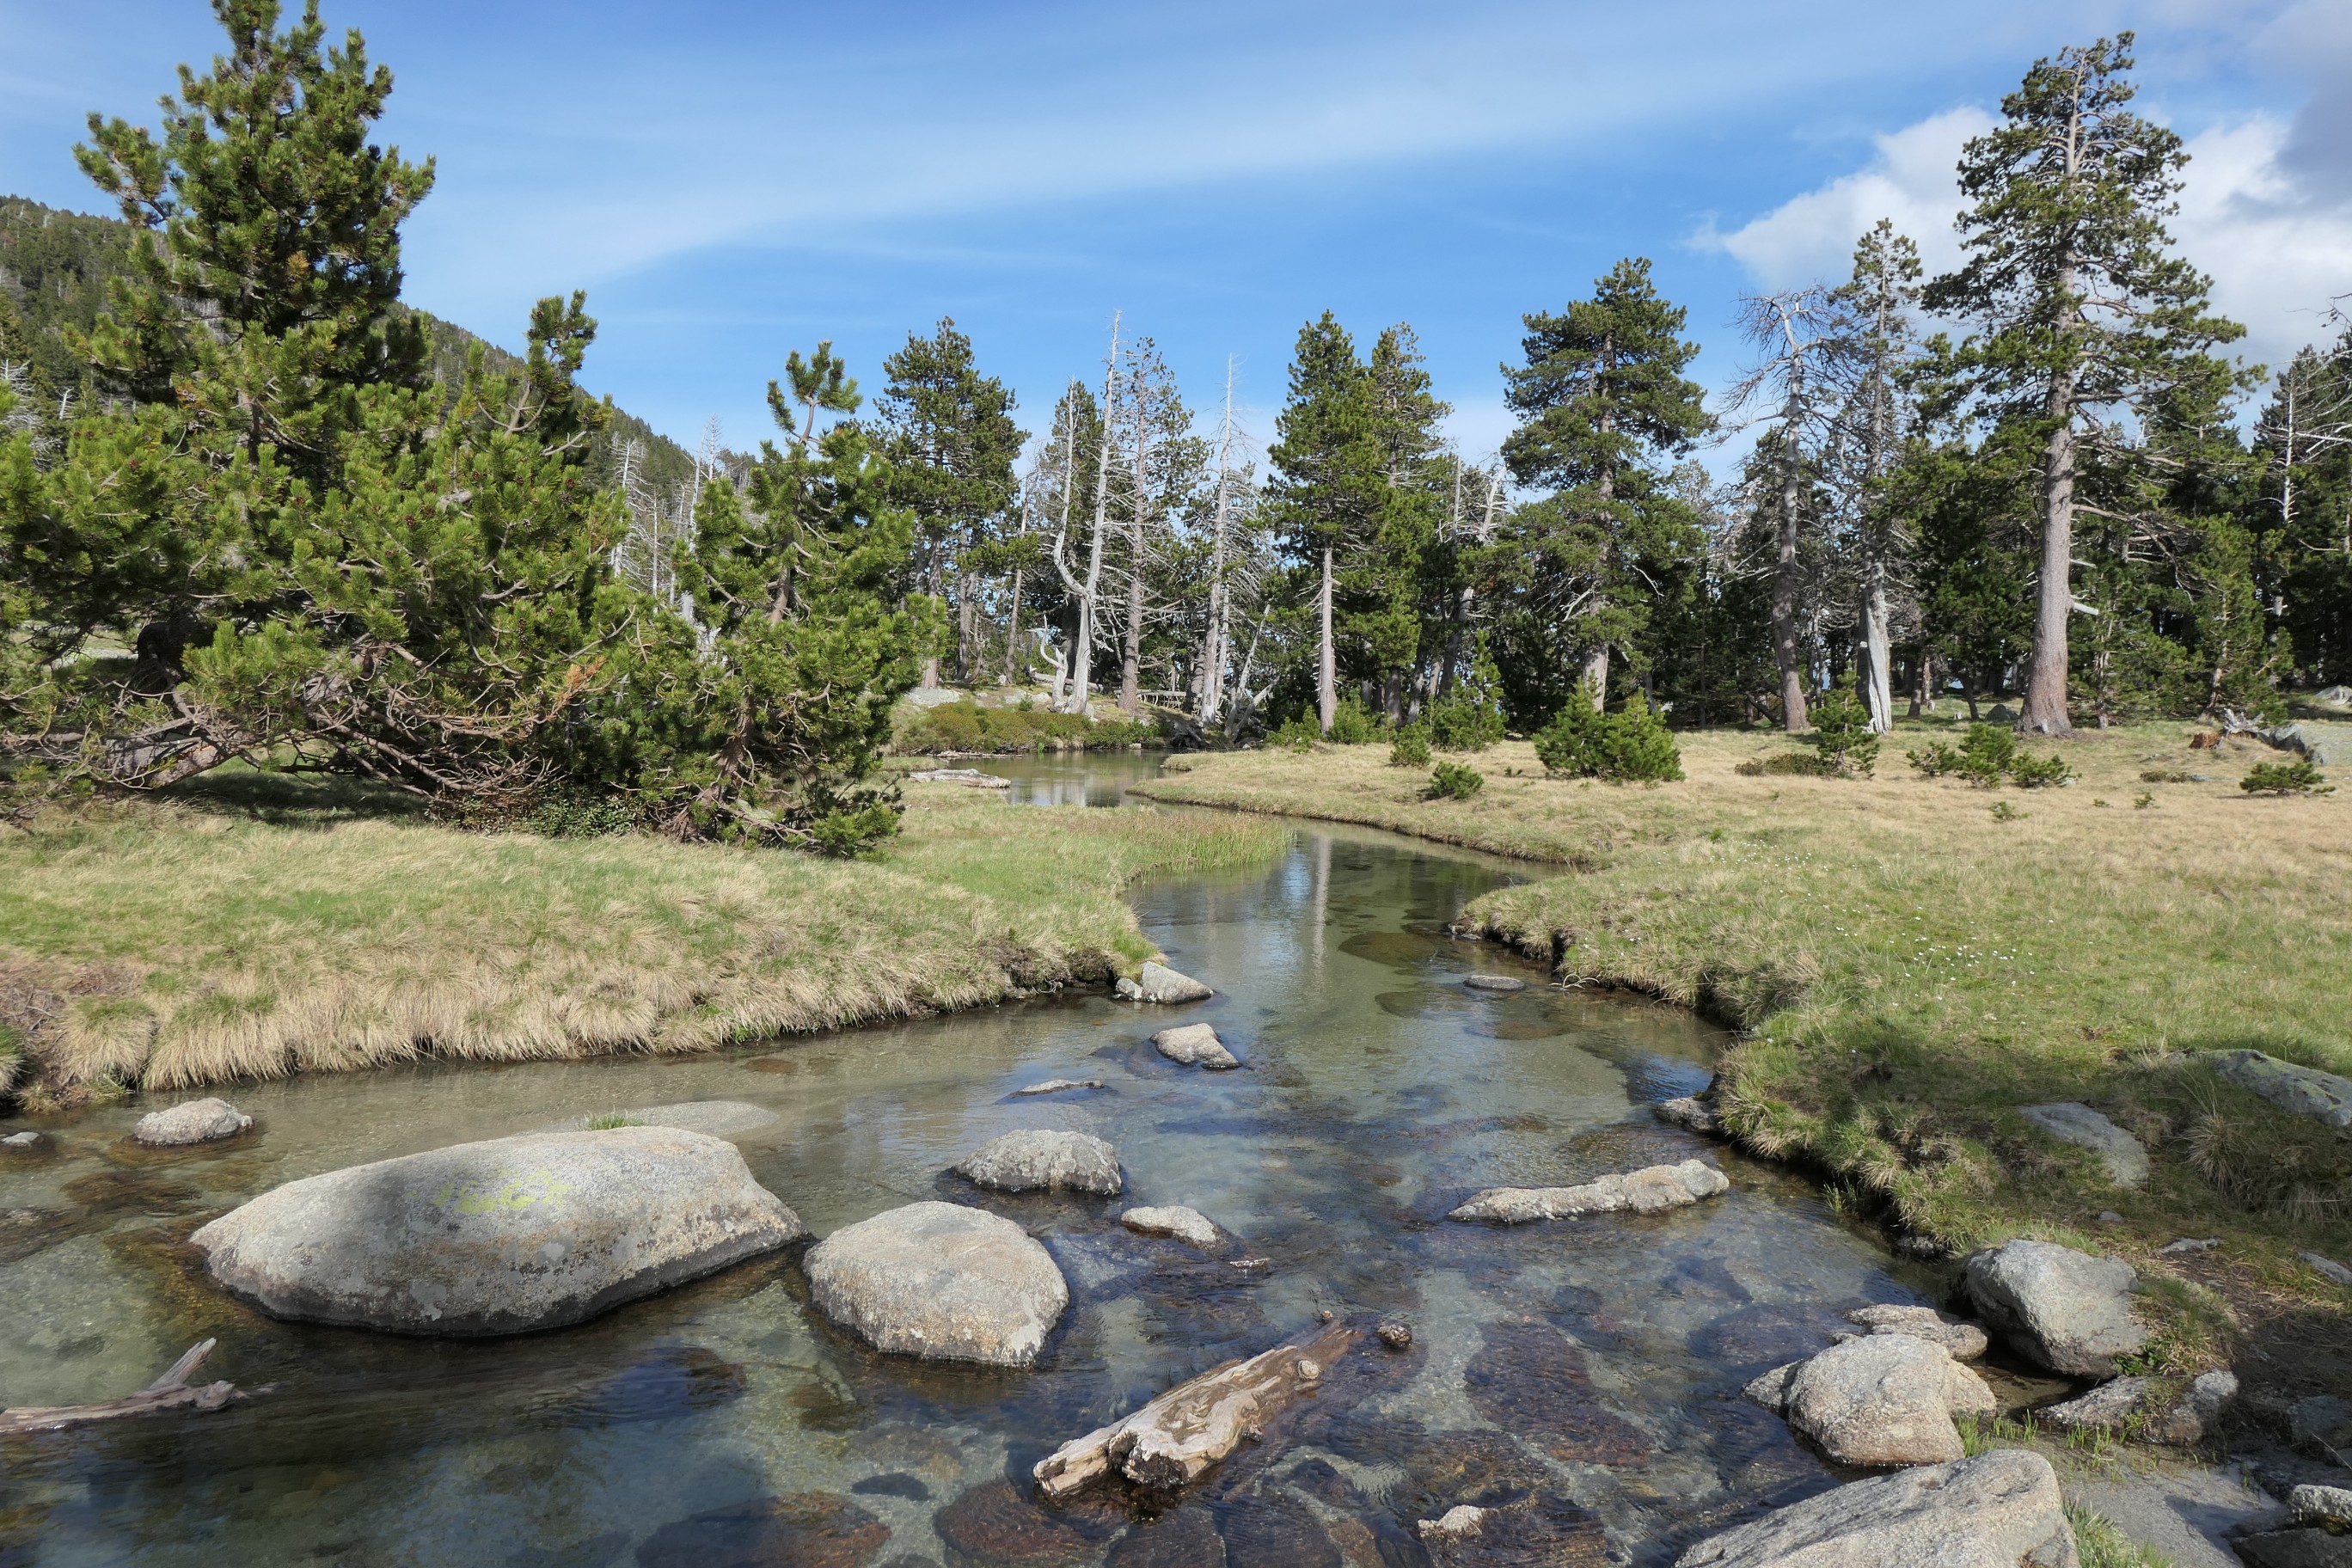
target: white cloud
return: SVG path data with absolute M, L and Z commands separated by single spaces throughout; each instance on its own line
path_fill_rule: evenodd
M 2180 209 L 2171 226 L 2179 252 L 2212 277 L 2214 305 L 2249 330 L 2237 351 L 2249 362 L 2278 365 L 2318 332 L 2327 300 L 2352 291 L 2352 195 L 2314 190 L 2292 159 L 2297 128 L 2276 117 L 2258 114 L 2189 137 Z M 1867 166 L 1796 197 L 1730 233 L 1701 235 L 1700 243 L 1720 248 L 1741 262 L 1759 287 L 1770 289 L 1845 275 L 1855 237 L 1883 216 L 1918 242 L 1930 272 L 1951 266 L 1960 256 L 1951 220 L 1963 207 L 1954 168 L 1964 142 L 1993 123 L 1980 108 L 1951 109 L 1876 140 L 1877 154 Z

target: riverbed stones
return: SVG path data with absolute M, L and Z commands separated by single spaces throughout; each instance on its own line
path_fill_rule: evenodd
M 1998 1403 L 1977 1373 L 1956 1362 L 1937 1344 L 1901 1334 L 1856 1338 L 1757 1378 L 1744 1391 L 1750 1399 L 1777 1411 L 1836 1462 L 1864 1467 L 1947 1463 L 1964 1457 L 1953 1417 L 1963 1415 L 1991 1415 Z
M 1210 987 L 1155 961 L 1146 961 L 1136 980 L 1120 979 L 1114 989 L 1122 999 L 1155 1004 L 1175 1004 L 1206 999 L 1215 994 Z
M 1195 1209 L 1181 1205 L 1142 1206 L 1129 1209 L 1119 1216 L 1122 1225 L 1141 1234 L 1170 1237 L 1204 1250 L 1217 1247 L 1223 1235 L 1217 1226 Z
M 929 1359 L 1026 1368 L 1070 1300 L 1067 1285 L 1049 1253 L 1016 1224 L 977 1208 L 927 1200 L 892 1209 L 839 1230 L 810 1250 L 804 1261 L 814 1303 L 828 1319 L 883 1351 Z
M 1526 989 L 1526 982 L 1515 977 L 1487 973 L 1473 973 L 1465 977 L 1463 984 L 1469 989 L 1491 994 L 1516 994 Z
M 1003 1192 L 1069 1191 L 1116 1196 L 1123 1184 L 1114 1145 L 1094 1135 L 1063 1130 L 1027 1129 L 1006 1133 L 986 1142 L 953 1169 L 982 1187 Z
M 2184 1446 L 2196 1443 L 2214 1428 L 2223 1409 L 2239 1393 L 2236 1375 L 2222 1370 L 2204 1373 L 2184 1386 L 2178 1380 L 2141 1376 L 2118 1377 L 2071 1400 L 2043 1407 L 2035 1413 L 2039 1425 L 2067 1432 L 2138 1433 L 2156 1442 Z
M 1014 1097 L 1033 1097 L 1067 1091 L 1097 1089 L 1105 1087 L 1104 1080 L 1097 1079 L 1054 1079 L 1011 1091 Z
M 2337 1129 L 2352 1128 L 2352 1079 L 2280 1059 L 2252 1049 L 2193 1052 L 2223 1079 L 2284 1110 L 2317 1119 Z
M 807 1568 L 866 1568 L 887 1542 L 891 1531 L 880 1520 L 848 1499 L 822 1492 L 758 1498 L 691 1515 L 658 1528 L 639 1548 L 635 1560 L 643 1568 L 723 1568 L 762 1563 L 790 1563 Z
M 2020 1112 L 2028 1121 L 2062 1142 L 2088 1150 L 2099 1155 L 2110 1181 L 2122 1187 L 2137 1187 L 2147 1180 L 2149 1168 L 2146 1152 L 2129 1132 L 2082 1102 L 2053 1102 L 2021 1107 Z
M 1719 1133 L 1722 1130 L 1721 1121 L 1714 1107 L 1696 1097 L 1681 1097 L 1658 1102 L 1654 1113 L 1663 1121 L 1701 1133 Z
M 1910 1468 L 1889 1476 L 1856 1481 L 1772 1512 L 1685 1551 L 1676 1568 L 1889 1568 L 1895 1564 L 1936 1564 L 1947 1568 L 2079 1568 L 2080 1561 L 2054 1471 L 2043 1457 L 2024 1449 L 2001 1449 L 1954 1463 Z
M 1650 1215 L 1688 1205 L 1728 1190 L 1729 1183 L 1721 1172 L 1696 1158 L 1676 1164 L 1654 1166 L 1624 1173 L 1613 1173 L 1577 1186 L 1544 1188 L 1486 1188 L 1450 1213 L 1454 1220 L 1514 1224 L 1625 1211 Z
M 1966 1363 L 1980 1359 L 1990 1348 L 1989 1338 L 1980 1327 L 1927 1305 L 1877 1304 L 1849 1311 L 1847 1320 L 1874 1336 L 1900 1335 L 1923 1340 L 1939 1346 L 1955 1361 Z M 1840 1339 L 1860 1336 L 1840 1334 Z
M 207 1098 L 187 1102 L 144 1115 L 135 1126 L 131 1137 L 141 1143 L 157 1146 L 178 1146 L 221 1140 L 236 1136 L 251 1126 L 253 1119 L 222 1099 Z
M 2032 1240 L 2017 1240 L 1972 1255 L 1966 1267 L 1966 1287 L 1981 1317 L 2024 1353 L 2053 1370 L 2079 1376 L 2113 1377 L 2117 1359 L 2138 1352 L 2147 1344 L 2147 1331 L 2134 1317 L 2130 1297 L 2137 1282 L 2134 1269 L 2120 1260 L 2094 1257 L 2059 1245 Z
M 529 1134 L 455 1146 L 311 1176 L 277 1188 L 198 1229 L 192 1237 L 216 1284 L 276 1317 L 435 1336 L 488 1336 L 558 1328 L 803 1238 L 807 1231 L 794 1212 L 755 1182 L 736 1148 L 719 1139 L 673 1129 L 644 1127 Z
M 1160 1030 L 1152 1036 L 1152 1043 L 1160 1055 L 1181 1065 L 1201 1067 L 1213 1071 L 1238 1068 L 1239 1061 L 1222 1042 L 1213 1026 L 1206 1024 L 1194 1024 Z

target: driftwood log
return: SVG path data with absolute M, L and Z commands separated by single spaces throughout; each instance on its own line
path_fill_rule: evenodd
M 197 1385 L 189 1384 L 189 1377 L 216 1346 L 216 1340 L 208 1338 L 193 1346 L 149 1386 L 123 1398 L 89 1405 L 0 1410 L 0 1436 L 50 1430 L 83 1423 L 180 1409 L 214 1411 L 267 1388 L 241 1392 L 229 1381 Z
M 1123 1419 L 1065 1445 L 1035 1466 L 1033 1474 L 1048 1498 L 1065 1498 L 1116 1468 L 1139 1486 L 1167 1492 L 1188 1486 L 1293 1403 L 1316 1392 L 1330 1368 L 1359 1337 L 1356 1330 L 1335 1324 L 1305 1340 L 1287 1342 L 1251 1358 L 1224 1363 L 1161 1394 Z

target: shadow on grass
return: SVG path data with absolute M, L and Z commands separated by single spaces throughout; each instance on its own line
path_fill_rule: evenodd
M 270 773 L 231 764 L 158 792 L 157 797 L 190 809 L 287 827 L 325 828 L 341 821 L 425 818 L 425 804 L 403 792 L 371 781 Z

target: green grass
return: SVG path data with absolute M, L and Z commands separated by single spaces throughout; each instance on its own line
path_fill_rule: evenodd
M 1641 788 L 1547 779 L 1528 746 L 1509 742 L 1481 757 L 1488 787 L 1468 802 L 1427 801 L 1371 746 L 1213 755 L 1139 789 L 1153 797 L 1367 823 L 1580 870 L 1488 894 L 1467 912 L 1474 927 L 1550 960 L 1569 984 L 1629 987 L 1705 1011 L 1742 1031 L 1719 1065 L 1719 1095 L 1733 1131 L 1751 1149 L 1811 1167 L 1895 1226 L 1953 1251 L 2024 1233 L 2132 1258 L 2154 1281 L 2148 1310 L 2163 1325 L 2154 1370 L 2201 1371 L 2235 1334 L 2294 1320 L 2318 1351 L 2282 1343 L 2306 1377 L 2352 1384 L 2346 1293 L 2294 1260 L 2296 1248 L 2352 1257 L 2352 1138 L 2253 1099 L 2174 1053 L 2240 1047 L 2352 1075 L 2345 1003 L 2352 956 L 2352 799 L 2250 797 L 2235 786 L 2266 747 L 2191 751 L 2186 725 L 2113 731 L 2063 747 L 2077 783 L 2024 792 L 1917 776 L 1899 753 L 1952 728 L 1906 724 L 1871 780 L 1755 772 L 1787 742 L 1756 732 L 1682 735 L 1685 781 Z M 2114 1187 L 2093 1155 L 2053 1142 L 2017 1115 L 2019 1105 L 2062 1100 L 2091 1102 L 2149 1146 L 2155 1172 L 2137 1192 Z M 2155 1257 L 2171 1238 L 2221 1234 L 2231 1245 L 2197 1259 Z M 2143 775 L 2205 773 L 2205 782 L 2142 784 Z
M 617 1051 L 695 1052 L 763 1036 L 990 1003 L 1014 990 L 1130 972 L 1152 953 L 1121 893 L 1139 874 L 1270 858 L 1287 837 L 1272 824 L 1157 811 L 1019 807 L 955 785 L 911 785 L 904 832 L 874 861 L 847 862 L 634 837 L 565 839 L 459 830 L 404 815 L 363 791 L 233 774 L 178 798 L 53 814 L 0 837 L 0 1042 L 18 1094 L 36 1104 L 131 1088 L 169 1088 L 405 1060 L 428 1054 L 504 1060 Z

